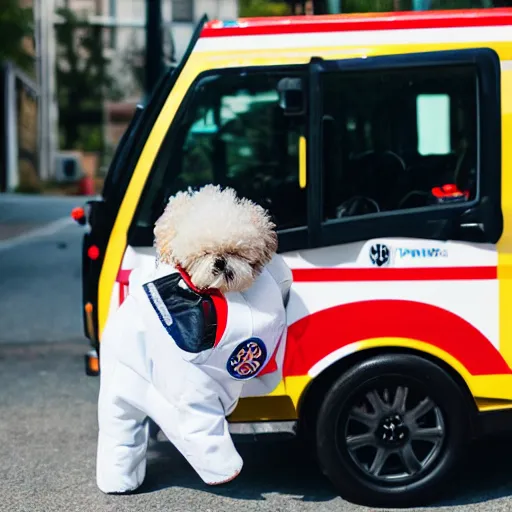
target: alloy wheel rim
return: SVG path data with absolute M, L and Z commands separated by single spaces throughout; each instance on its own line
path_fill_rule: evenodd
M 383 484 L 406 484 L 416 480 L 433 467 L 441 455 L 446 437 L 446 427 L 442 411 L 431 397 L 423 394 L 411 385 L 398 384 L 391 386 L 376 387 L 368 389 L 351 404 L 345 421 L 343 436 L 344 444 L 351 459 L 358 469 L 371 479 Z

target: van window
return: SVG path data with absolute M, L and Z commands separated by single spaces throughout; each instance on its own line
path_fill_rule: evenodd
M 321 74 L 323 113 L 323 209 L 324 221 L 348 217 L 438 206 L 432 196 L 432 188 L 453 183 L 471 199 L 475 199 L 477 187 L 477 95 L 476 74 L 474 68 L 460 65 L 448 67 L 406 68 L 395 70 L 338 71 Z
M 151 175 L 137 222 L 138 226 L 152 226 L 162 212 L 169 197 L 179 191 L 198 187 L 210 183 L 233 187 L 241 196 L 248 197 L 271 211 L 279 230 L 307 225 L 306 190 L 299 187 L 298 150 L 298 140 L 303 131 L 304 120 L 285 115 L 279 104 L 277 88 L 279 80 L 294 74 L 265 72 L 228 72 L 224 74 L 206 77 L 199 81 L 183 110 L 184 114 L 180 121 L 174 121 Z

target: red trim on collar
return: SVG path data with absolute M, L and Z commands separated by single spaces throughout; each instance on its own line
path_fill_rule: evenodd
M 188 274 L 178 265 L 177 264 L 176 268 L 187 285 L 188 287 L 197 293 L 202 294 L 208 293 L 208 291 L 203 291 L 197 288 L 192 282 Z
M 215 308 L 217 320 L 217 326 L 214 346 L 216 347 L 220 342 L 223 336 L 226 329 L 228 313 L 228 309 L 227 302 L 223 294 L 217 291 L 211 294 L 211 298 L 213 302 Z
M 212 300 L 215 309 L 217 320 L 217 324 L 214 348 L 218 345 L 223 336 L 226 329 L 228 312 L 227 302 L 223 294 L 216 289 L 199 290 L 192 282 L 189 275 L 178 264 L 176 268 L 189 288 L 201 295 L 209 295 Z

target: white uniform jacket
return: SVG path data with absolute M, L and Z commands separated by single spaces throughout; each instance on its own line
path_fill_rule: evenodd
M 218 484 L 234 478 L 241 470 L 243 462 L 232 442 L 226 418 L 235 408 L 244 386 L 250 382 L 255 395 L 269 393 L 280 380 L 282 357 L 278 357 L 278 370 L 268 373 L 277 353 L 283 353 L 286 339 L 286 319 L 285 306 L 292 279 L 290 269 L 277 254 L 248 291 L 241 293 L 214 294 L 207 296 L 196 294 L 187 279 L 171 267 L 161 265 L 156 269 L 134 269 L 130 278 L 129 295 L 119 309 L 110 316 L 103 333 L 100 349 L 101 374 L 98 407 L 99 431 L 97 453 L 97 485 L 104 493 L 120 493 L 134 490 L 142 484 L 146 469 L 146 453 L 149 436 L 147 418 L 151 418 L 188 461 L 206 484 Z

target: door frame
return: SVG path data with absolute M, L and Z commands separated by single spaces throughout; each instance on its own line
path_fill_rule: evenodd
M 448 50 L 336 60 L 325 60 L 319 57 L 312 58 L 309 65 L 309 103 L 311 107 L 309 115 L 308 164 L 308 183 L 311 199 L 308 212 L 311 247 L 321 247 L 382 237 L 412 237 L 446 240 L 453 225 L 460 221 L 461 215 L 471 208 L 468 221 L 473 223 L 486 221 L 485 243 L 498 243 L 503 231 L 503 218 L 501 206 L 501 116 L 500 61 L 496 52 L 489 48 Z M 433 208 L 420 208 L 346 218 L 322 222 L 323 197 L 322 132 L 322 117 L 320 81 L 323 73 L 334 72 L 369 71 L 473 65 L 476 71 L 478 103 L 477 107 L 478 175 L 479 182 L 477 196 L 474 201 L 453 205 L 445 205 Z M 438 225 L 437 229 L 417 229 L 421 221 Z M 396 223 L 398 217 L 406 222 Z

